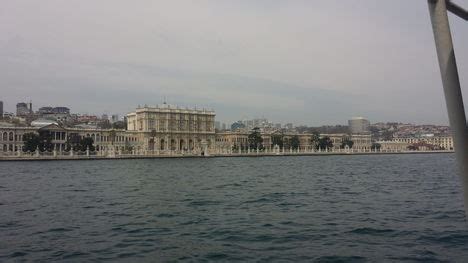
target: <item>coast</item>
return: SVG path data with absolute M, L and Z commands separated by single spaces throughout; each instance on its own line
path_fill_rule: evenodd
M 153 159 L 176 158 L 217 158 L 240 157 L 249 157 L 253 158 L 258 157 L 268 157 L 315 156 L 360 155 L 384 155 L 407 154 L 443 154 L 454 153 L 454 151 L 442 150 L 438 151 L 432 150 L 434 151 L 381 151 L 353 152 L 336 151 L 324 152 L 297 152 L 273 153 L 269 152 L 267 153 L 263 152 L 255 153 L 257 152 L 245 153 L 223 153 L 206 155 L 196 154 L 120 154 L 108 156 L 95 155 L 91 154 L 77 155 L 38 155 L 4 156 L 0 156 L 0 161 L 32 161 L 77 160 L 113 160 L 126 159 L 124 160 L 133 159 Z

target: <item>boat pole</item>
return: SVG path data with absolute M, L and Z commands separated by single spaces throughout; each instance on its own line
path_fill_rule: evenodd
M 453 4 L 449 1 L 443 0 L 428 0 L 429 9 L 432 25 L 443 86 L 450 125 L 453 136 L 455 151 L 462 183 L 465 212 L 468 219 L 468 131 L 460 83 L 458 72 L 449 23 L 447 9 L 447 2 L 450 7 Z

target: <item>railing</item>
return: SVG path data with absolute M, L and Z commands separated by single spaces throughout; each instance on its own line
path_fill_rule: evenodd
M 142 150 L 138 151 L 134 150 L 118 151 L 47 151 L 21 152 L 0 152 L 0 160 L 43 159 L 91 159 L 134 158 L 180 157 L 213 156 L 279 156 L 308 155 L 334 155 L 339 154 L 343 155 L 362 154 L 375 154 L 398 153 L 436 153 L 453 152 L 453 150 L 418 150 L 396 149 L 372 149 L 368 148 L 364 149 L 334 149 L 279 149 L 248 149 L 236 150 L 223 148 L 209 150 L 207 154 L 199 150 L 188 151 L 178 150 Z

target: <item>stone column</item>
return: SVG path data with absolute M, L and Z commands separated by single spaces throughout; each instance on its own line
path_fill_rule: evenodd
M 167 152 L 167 150 L 171 150 L 169 147 L 169 137 L 167 136 L 164 137 L 166 138 L 165 141 L 166 147 L 165 148 Z

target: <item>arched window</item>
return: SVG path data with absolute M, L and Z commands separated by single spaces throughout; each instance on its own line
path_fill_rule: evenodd
M 184 145 L 185 143 L 183 139 L 181 139 L 179 145 L 179 150 L 184 150 Z
M 13 141 L 14 136 L 13 132 L 10 132 L 9 135 L 9 140 L 12 141 Z

